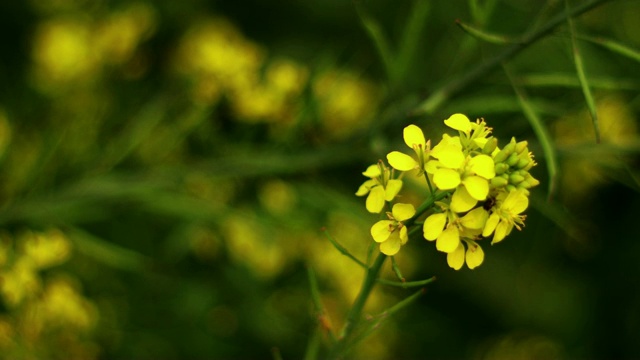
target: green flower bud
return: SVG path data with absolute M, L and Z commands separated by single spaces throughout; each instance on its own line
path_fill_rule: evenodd
M 521 154 L 524 152 L 528 152 L 527 145 L 528 147 L 528 142 L 526 141 L 521 141 L 517 143 L 515 147 L 515 152 L 519 154 Z
M 506 186 L 507 191 L 512 192 L 510 191 L 515 191 L 517 189 L 516 186 L 515 186 L 511 184 L 510 184 Z
M 498 143 L 496 138 L 494 137 L 489 137 L 482 150 L 483 153 L 486 154 L 490 155 L 497 147 L 497 145 Z
M 491 186 L 495 188 L 503 187 L 507 185 L 508 185 L 509 181 L 503 177 L 497 176 L 490 180 Z
M 495 171 L 496 175 L 501 175 L 506 172 L 509 168 L 510 167 L 506 164 L 501 162 L 502 163 L 496 163 L 495 166 Z
M 525 168 L 531 161 L 529 158 L 520 158 L 516 165 L 515 166 L 516 168 L 521 169 Z
M 510 153 L 507 152 L 506 149 L 501 149 L 494 157 L 494 163 L 501 163 L 505 161 L 510 154 Z
M 523 181 L 518 184 L 517 185 L 518 188 L 525 189 L 531 188 L 531 187 L 530 183 L 526 181 Z
M 525 179 L 526 178 L 522 176 L 517 173 L 512 173 L 509 178 L 509 182 L 512 184 L 516 185 L 524 181 Z
M 519 158 L 517 153 L 512 153 L 507 159 L 505 162 L 510 166 L 514 166 L 518 163 L 519 159 Z

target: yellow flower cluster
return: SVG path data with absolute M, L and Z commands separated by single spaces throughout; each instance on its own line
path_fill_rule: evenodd
M 402 187 L 401 173 L 396 179 L 394 170 L 404 172 L 417 170 L 416 175 L 425 177 L 431 191 L 428 206 L 417 213 L 412 204 L 396 203 L 387 215 L 389 219 L 379 221 L 372 226 L 371 233 L 374 240 L 380 244 L 380 251 L 387 255 L 394 256 L 408 240 L 407 224 L 413 226 L 421 215 L 429 213 L 422 225 L 424 238 L 429 241 L 435 241 L 437 250 L 446 253 L 449 266 L 458 270 L 466 263 L 470 270 L 481 265 L 484 259 L 484 252 L 479 244 L 482 239 L 493 236 L 492 244 L 500 242 L 516 227 L 519 231 L 524 224 L 525 215 L 521 215 L 528 206 L 529 189 L 540 183 L 528 173 L 536 164 L 525 140 L 517 143 L 514 138 L 503 148 L 499 149 L 497 139 L 491 136 L 491 130 L 482 119 L 472 122 L 463 114 L 455 114 L 444 121 L 445 125 L 457 131 L 459 135 L 453 136 L 443 134 L 441 141 L 431 149 L 431 140 L 426 140 L 422 131 L 417 125 L 409 125 L 404 130 L 404 142 L 414 151 L 415 157 L 393 150 L 386 157 L 392 169 L 388 169 L 383 162 L 369 167 L 363 174 L 370 178 L 361 186 L 356 195 L 361 196 L 367 195 L 367 211 L 380 214 L 386 202 L 392 203 Z
M 97 359 L 97 348 L 91 337 L 99 318 L 98 307 L 83 296 L 75 279 L 50 269 L 66 262 L 70 258 L 72 249 L 71 243 L 62 231 L 50 230 L 44 233 L 27 231 L 16 239 L 5 233 L 0 233 L 0 303 L 5 309 L 5 313 L 0 314 L 0 353 L 9 358 L 51 358 L 63 345 L 69 358 Z

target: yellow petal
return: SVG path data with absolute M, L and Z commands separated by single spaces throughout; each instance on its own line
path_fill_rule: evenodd
M 358 196 L 363 196 L 369 193 L 370 189 L 377 184 L 377 181 L 373 179 L 368 179 L 370 180 L 365 181 L 359 188 L 355 195 Z
M 444 213 L 437 213 L 429 216 L 425 221 L 423 225 L 423 234 L 425 238 L 430 241 L 436 240 L 443 230 L 447 220 L 447 215 Z
M 454 193 L 451 200 L 450 209 L 455 212 L 460 213 L 468 211 L 474 207 L 477 203 L 477 200 L 470 195 L 465 187 L 458 187 Z
M 392 210 L 392 214 L 395 220 L 398 221 L 404 221 L 410 218 L 415 214 L 415 210 L 414 206 L 410 204 L 398 203 L 393 206 Z
M 493 233 L 497 226 L 500 220 L 498 214 L 494 213 L 490 215 L 490 216 L 486 223 L 484 228 L 482 234 L 483 237 L 487 237 L 489 236 Z
M 447 254 L 447 262 L 450 267 L 456 270 L 460 270 L 465 261 L 465 254 L 464 247 L 462 243 L 459 243 L 457 248 L 454 251 Z
M 388 201 L 392 201 L 399 192 L 401 189 L 403 184 L 402 180 L 396 179 L 392 179 L 387 182 L 387 184 L 385 190 L 385 200 Z
M 377 222 L 371 227 L 370 232 L 374 241 L 379 243 L 384 242 L 389 238 L 391 233 L 390 228 L 391 230 L 394 221 L 388 220 L 382 220 Z
M 456 130 L 462 131 L 468 133 L 470 132 L 471 128 L 471 123 L 469 119 L 463 114 L 458 113 L 449 117 L 449 118 L 443 121 L 448 126 Z
M 374 178 L 380 176 L 381 174 L 380 168 L 378 164 L 373 164 L 368 167 L 366 171 L 362 173 L 365 176 L 370 178 Z
M 503 221 L 501 221 L 497 226 L 494 235 L 494 237 L 491 243 L 492 245 L 501 241 L 510 233 L 512 228 L 513 228 L 513 224 Z
M 402 245 L 406 244 L 408 240 L 408 233 L 407 228 L 406 226 L 402 226 L 399 231 L 399 235 Z
M 528 206 L 528 198 L 522 190 L 517 190 L 510 192 L 504 202 L 502 208 L 507 210 L 514 215 L 522 213 Z
M 398 151 L 393 151 L 387 155 L 387 159 L 390 165 L 394 168 L 401 171 L 407 171 L 417 168 L 418 164 L 412 157 L 406 154 L 402 153 Z
M 449 225 L 439 236 L 436 241 L 436 246 L 437 250 L 448 253 L 453 252 L 458 246 L 460 242 L 459 233 L 459 229 L 455 226 Z
M 447 145 L 442 148 L 435 154 L 432 153 L 433 156 L 437 158 L 442 164 L 444 166 L 451 169 L 457 169 L 461 167 L 464 161 L 465 157 L 462 151 L 458 146 L 452 145 Z
M 410 125 L 404 128 L 403 133 L 404 140 L 408 147 L 414 148 L 414 145 L 419 145 L 424 148 L 426 141 L 424 135 L 422 131 L 418 126 L 414 125 Z
M 430 174 L 434 174 L 438 169 L 442 167 L 442 165 L 439 161 L 435 160 L 430 160 L 428 161 L 427 161 L 424 168 L 426 172 Z
M 462 182 L 464 186 L 470 195 L 475 199 L 480 201 L 485 200 L 488 194 L 489 190 L 489 182 L 485 178 L 478 176 L 467 176 Z
M 401 241 L 397 233 L 394 233 L 395 235 L 390 236 L 388 240 L 381 243 L 380 246 L 380 251 L 386 255 L 391 256 L 397 254 L 401 247 Z
M 490 179 L 495 177 L 495 165 L 493 160 L 490 156 L 482 154 L 483 155 L 478 155 L 472 158 L 469 162 L 469 166 L 474 173 L 486 179 Z
M 468 213 L 461 219 L 461 223 L 465 228 L 472 229 L 482 229 L 484 228 L 488 218 L 488 213 L 483 207 L 479 207 L 474 209 Z
M 380 213 L 384 207 L 385 197 L 385 190 L 380 186 L 376 186 L 371 189 L 366 201 L 366 209 L 371 213 Z
M 442 190 L 448 190 L 456 188 L 460 183 L 460 176 L 458 172 L 451 169 L 441 168 L 435 172 L 433 177 L 433 181 L 438 188 Z
M 471 270 L 482 264 L 484 257 L 484 253 L 482 249 L 479 245 L 475 244 L 470 244 L 466 252 L 466 261 L 467 265 Z

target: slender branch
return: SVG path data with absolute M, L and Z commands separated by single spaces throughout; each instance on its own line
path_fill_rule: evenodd
M 340 338 L 335 348 L 334 356 L 342 355 L 342 353 L 348 344 L 347 344 L 354 329 L 360 320 L 364 306 L 375 284 L 383 264 L 387 257 L 384 253 L 380 253 L 370 268 L 367 269 L 365 279 L 358 295 L 346 318 L 346 322 L 341 333 Z
M 360 266 L 365 269 L 367 268 L 367 265 L 358 259 L 353 255 L 343 246 L 336 241 L 330 234 L 327 229 L 323 229 L 324 232 L 327 237 L 334 247 L 342 254 L 346 256 L 352 260 Z
M 384 280 L 385 279 L 378 279 L 378 283 L 383 284 L 381 285 L 394 286 L 399 287 L 407 289 L 407 288 L 420 287 L 431 283 L 435 281 L 437 277 L 433 277 L 425 280 L 415 281 L 404 282 Z
M 509 47 L 488 61 L 480 64 L 462 75 L 447 83 L 422 102 L 413 112 L 414 115 L 430 114 L 448 99 L 452 97 L 478 79 L 488 74 L 493 71 L 525 49 L 550 33 L 557 27 L 565 23 L 568 17 L 575 17 L 593 9 L 611 0 L 592 0 L 583 3 L 565 12 L 560 13 L 553 18 L 538 30 L 523 36 L 520 42 Z

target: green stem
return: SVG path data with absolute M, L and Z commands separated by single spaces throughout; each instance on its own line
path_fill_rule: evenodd
M 408 227 L 414 224 L 419 217 L 432 207 L 435 202 L 441 200 L 450 194 L 448 191 L 437 191 L 428 197 L 416 210 L 416 214 L 411 218 L 404 222 L 404 225 Z
M 565 23 L 568 17 L 575 17 L 611 0 L 593 0 L 582 3 L 566 12 L 560 13 L 539 29 L 522 37 L 521 41 L 507 48 L 499 54 L 488 61 L 480 64 L 466 73 L 459 77 L 455 78 L 433 93 L 430 97 L 423 101 L 413 113 L 415 115 L 430 114 L 444 102 L 475 81 L 491 72 L 515 56 L 523 50 L 552 32 L 555 28 Z
M 334 354 L 336 358 L 342 355 L 342 352 L 348 344 L 351 335 L 354 329 L 360 320 L 364 306 L 377 280 L 380 271 L 387 257 L 384 253 L 380 253 L 370 268 L 367 269 L 365 278 L 363 284 L 357 297 L 347 316 L 346 322 L 342 331 L 339 342 L 336 345 Z

